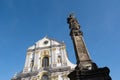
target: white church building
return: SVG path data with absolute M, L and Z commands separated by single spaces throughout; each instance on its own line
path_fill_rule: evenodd
M 68 57 L 65 44 L 63 43 L 65 42 L 60 42 L 56 40 L 46 37 L 44 37 L 44 38 L 35 43 L 33 46 L 31 46 L 27 49 L 26 58 L 25 64 L 23 70 L 20 72 L 14 75 L 11 80 L 68 80 L 70 79 L 66 76 L 75 68 L 76 65 L 71 63 L 68 58 Z

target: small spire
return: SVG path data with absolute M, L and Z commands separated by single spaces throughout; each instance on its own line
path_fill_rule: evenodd
M 45 38 L 48 38 L 48 35 L 46 35 Z

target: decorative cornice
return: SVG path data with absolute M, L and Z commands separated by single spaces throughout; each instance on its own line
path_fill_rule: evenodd
M 53 73 L 58 72 L 71 71 L 71 70 L 70 66 L 66 66 L 68 67 L 61 67 L 57 68 L 59 67 L 55 68 L 49 68 L 51 67 L 46 68 L 42 68 L 36 71 L 29 72 L 27 73 L 21 73 L 23 72 L 18 73 L 13 79 L 12 77 L 12 80 L 16 79 L 15 80 L 28 77 L 34 76 L 38 75 L 38 73 L 43 71 L 47 71 L 47 72 L 52 74 Z
M 72 69 L 68 66 L 66 67 L 53 68 L 49 70 L 51 73 L 57 72 L 70 71 Z
M 13 76 L 12 80 L 16 79 L 15 80 L 28 77 L 37 75 L 38 73 L 38 71 L 33 71 L 35 72 L 24 73 L 20 72 L 22 73 L 18 73 L 14 78 Z
M 32 52 L 36 50 L 38 50 L 50 48 L 59 47 L 64 46 L 66 45 L 53 45 L 51 46 L 42 47 L 38 47 L 35 49 L 28 49 L 27 52 Z

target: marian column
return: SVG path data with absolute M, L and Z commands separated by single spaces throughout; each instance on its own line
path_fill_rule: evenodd
M 71 80 L 111 80 L 110 76 L 109 75 L 109 69 L 106 67 L 102 68 L 98 68 L 96 64 L 93 62 L 92 62 L 88 53 L 88 51 L 85 45 L 85 43 L 83 39 L 83 34 L 80 28 L 80 26 L 76 18 L 75 18 L 71 13 L 67 19 L 67 23 L 69 24 L 70 34 L 71 37 L 73 42 L 75 52 L 77 63 L 77 65 L 74 71 L 69 74 L 68 76 L 70 79 Z

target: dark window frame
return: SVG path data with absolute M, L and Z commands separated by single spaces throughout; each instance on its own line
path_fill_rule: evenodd
M 42 67 L 46 67 L 44 68 L 49 67 L 49 57 L 45 57 L 47 56 L 43 57 L 42 62 Z

